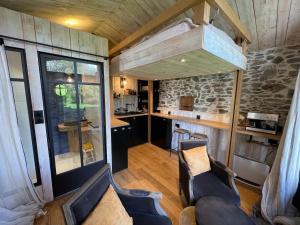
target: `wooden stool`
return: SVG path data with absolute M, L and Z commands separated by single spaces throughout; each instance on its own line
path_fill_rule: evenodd
M 177 151 L 179 148 L 179 142 L 182 137 L 184 138 L 184 135 L 188 134 L 189 138 L 187 139 L 190 139 L 191 138 L 190 133 L 190 131 L 186 129 L 181 128 L 177 128 L 175 129 L 174 129 L 172 137 L 177 133 L 177 144 L 178 142 Z M 172 150 L 176 150 L 176 148 L 172 149 L 170 149 L 170 155 L 171 157 L 171 152 Z
M 179 219 L 179 225 L 198 225 L 196 224 L 195 213 L 195 208 L 194 206 L 190 206 L 185 208 L 180 212 Z

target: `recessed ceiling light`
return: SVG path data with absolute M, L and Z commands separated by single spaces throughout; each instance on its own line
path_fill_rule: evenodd
M 68 18 L 70 19 L 66 19 L 65 22 L 66 25 L 73 26 L 77 25 L 79 23 L 78 20 L 77 20 L 73 18 Z
M 154 81 L 155 79 L 155 81 L 159 79 L 155 78 Z
M 183 58 L 179 61 L 183 63 L 187 61 L 185 60 L 187 59 Z

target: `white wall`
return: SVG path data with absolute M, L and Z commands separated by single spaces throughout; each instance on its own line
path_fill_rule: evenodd
M 107 39 L 84 32 L 77 31 L 57 24 L 52 23 L 43 19 L 32 16 L 0 7 L 0 35 L 8 36 L 25 40 L 35 41 L 53 46 L 59 46 L 70 50 L 66 51 L 57 49 L 53 47 L 47 47 L 39 46 L 22 42 L 11 41 L 5 40 L 5 45 L 25 49 L 30 87 L 33 110 L 44 110 L 41 86 L 38 57 L 38 51 L 79 58 L 100 62 L 103 62 L 104 66 L 105 103 L 106 109 L 106 123 L 107 159 L 110 164 L 111 162 L 110 105 L 109 82 L 109 66 L 108 61 L 102 58 L 74 52 L 72 50 L 93 54 L 108 56 L 108 43 Z M 38 151 L 40 171 L 41 172 L 42 186 L 36 188 L 46 201 L 52 201 L 53 195 L 48 147 L 45 124 L 36 124 L 35 128 Z

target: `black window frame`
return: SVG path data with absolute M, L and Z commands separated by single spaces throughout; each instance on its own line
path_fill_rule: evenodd
M 31 137 L 32 141 L 33 152 L 35 168 L 37 182 L 33 183 L 35 187 L 36 186 L 40 186 L 42 183 L 41 178 L 40 167 L 38 157 L 38 152 L 36 138 L 35 128 L 34 117 L 33 115 L 34 111 L 32 105 L 31 95 L 30 88 L 28 73 L 26 54 L 26 53 L 25 49 L 7 46 L 5 46 L 5 52 L 10 51 L 19 52 L 21 56 L 22 67 L 23 73 L 23 79 L 21 78 L 11 78 L 10 76 L 10 81 L 13 82 L 23 82 L 24 84 L 25 91 L 26 97 L 27 109 L 29 121 Z M 24 155 L 25 157 L 25 152 Z M 26 156 L 25 159 L 26 161 Z M 27 160 L 26 163 L 27 165 Z
M 48 143 L 51 172 L 52 180 L 52 184 L 54 181 L 53 177 L 63 174 L 67 175 L 73 171 L 78 169 L 87 167 L 102 161 L 106 164 L 107 162 L 107 143 L 106 125 L 106 117 L 105 96 L 104 73 L 104 63 L 102 62 L 83 59 L 75 57 L 68 56 L 49 53 L 38 51 L 39 64 L 40 68 L 40 76 L 43 90 L 47 90 L 47 81 L 45 77 L 44 78 L 45 69 L 42 64 L 47 60 L 45 59 L 63 60 L 70 61 L 74 62 L 74 82 L 71 83 L 75 85 L 76 91 L 76 104 L 79 104 L 80 101 L 79 96 L 79 85 L 92 85 L 99 86 L 100 90 L 100 102 L 102 109 L 101 114 L 103 121 L 102 125 L 103 149 L 103 160 L 94 162 L 88 165 L 84 165 L 83 160 L 83 154 L 81 150 L 80 153 L 81 167 L 72 169 L 57 175 L 56 170 L 56 165 L 54 155 L 53 141 L 52 139 L 53 135 L 51 129 L 51 121 L 49 118 L 49 104 L 48 99 L 43 92 L 44 109 L 45 113 L 46 128 Z M 84 82 L 78 81 L 77 67 L 76 64 L 77 62 L 84 63 L 92 64 L 98 66 L 100 78 L 98 83 L 88 82 Z M 82 135 L 79 135 L 79 145 L 82 146 Z M 61 84 L 71 84 L 66 82 L 58 82 Z M 81 134 L 80 130 L 77 131 Z

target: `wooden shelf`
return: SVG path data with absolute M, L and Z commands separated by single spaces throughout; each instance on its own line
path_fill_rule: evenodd
M 237 130 L 236 132 L 240 134 L 253 136 L 256 137 L 262 137 L 267 138 L 272 140 L 276 140 L 280 141 L 282 134 L 280 133 L 275 134 L 277 135 L 265 133 L 261 132 L 249 131 L 244 128 L 246 127 L 243 127 L 239 126 L 238 128 L 237 126 Z
M 214 121 L 199 119 L 188 117 L 181 116 L 175 115 L 170 115 L 159 113 L 151 113 L 151 115 L 165 118 L 175 120 L 177 120 L 193 124 L 200 125 L 213 128 L 227 130 L 231 128 L 230 124 Z

